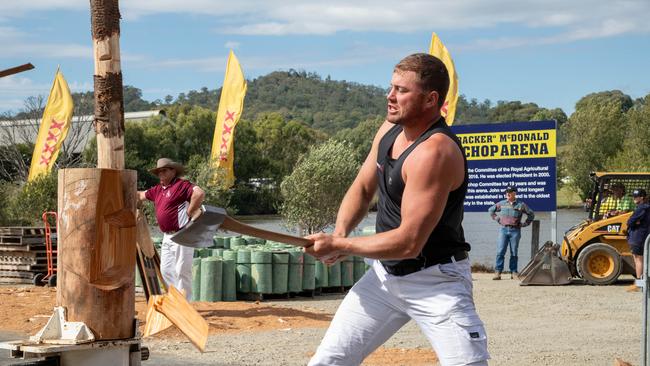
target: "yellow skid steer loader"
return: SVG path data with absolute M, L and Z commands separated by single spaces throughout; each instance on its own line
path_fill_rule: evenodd
M 537 252 L 529 264 L 524 267 L 520 273 L 521 285 L 558 285 L 571 283 L 571 278 L 580 278 L 590 285 L 608 285 L 614 283 L 621 274 L 635 274 L 633 259 L 627 241 L 627 221 L 635 207 L 630 194 L 634 189 L 650 190 L 650 173 L 646 172 L 623 173 L 597 172 L 592 174 L 594 189 L 587 202 L 588 218 L 568 230 L 565 234 L 561 246 L 548 242 Z

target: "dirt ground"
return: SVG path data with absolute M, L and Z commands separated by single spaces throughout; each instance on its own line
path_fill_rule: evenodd
M 196 302 L 192 304 L 209 324 L 209 333 L 213 335 L 307 328 L 317 328 L 326 329 L 332 317 L 331 313 L 307 307 L 301 310 L 258 301 L 238 301 L 236 302 Z M 50 316 L 56 300 L 56 289 L 41 287 L 0 287 L 0 331 L 29 335 L 33 335 L 45 325 Z M 369 365 L 421 365 L 434 364 L 437 360 L 434 352 L 428 349 L 397 349 L 381 348 L 371 355 L 364 364 Z M 151 337 L 153 341 L 163 341 L 184 340 L 184 336 L 176 327 L 172 327 Z M 139 293 L 136 297 L 136 314 L 142 332 L 145 322 L 146 304 L 144 296 Z M 286 305 L 291 305 L 287 300 Z
M 579 282 L 566 286 L 547 287 L 519 286 L 516 280 L 491 281 L 491 274 L 475 273 L 474 289 L 476 306 L 487 330 L 491 357 L 490 365 L 520 366 L 525 365 L 614 365 L 615 357 L 639 365 L 641 344 L 642 294 L 625 292 L 625 287 L 630 283 L 631 278 L 620 281 L 617 285 L 600 287 L 583 285 Z M 151 358 L 142 365 L 304 365 L 315 350 L 343 294 L 330 294 L 311 298 L 297 298 L 257 302 L 249 301 L 208 303 L 200 302 L 194 304 L 210 325 L 210 336 L 206 353 L 200 354 L 174 327 L 142 341 L 151 350 Z M 1 287 L 0 292 L 0 333 L 32 335 L 44 325 L 52 311 L 56 294 L 54 289 Z M 363 365 L 437 365 L 436 359 L 426 340 L 417 327 L 411 322 L 368 358 Z M 142 296 L 138 296 L 136 306 L 137 316 L 143 324 L 146 305 Z M 0 366 L 6 356 L 0 352 Z

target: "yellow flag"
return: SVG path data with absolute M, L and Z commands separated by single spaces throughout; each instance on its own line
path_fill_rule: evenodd
M 234 161 L 234 129 L 239 120 L 243 110 L 243 106 L 247 85 L 239 63 L 234 53 L 230 51 L 227 63 L 223 85 L 216 118 L 216 124 L 211 152 L 211 159 L 213 166 L 224 168 L 227 173 L 225 187 L 231 187 L 234 183 L 235 178 L 233 165 Z
M 35 144 L 28 179 L 29 182 L 38 176 L 38 175 L 49 172 L 57 159 L 61 146 L 67 135 L 72 117 L 73 109 L 73 101 L 67 84 L 61 72 L 57 70 L 55 77 L 44 111 L 37 138 Z
M 453 61 L 448 51 L 435 32 L 432 35 L 429 53 L 443 61 L 448 71 L 450 81 L 449 88 L 445 101 L 441 109 L 442 115 L 446 120 L 447 124 L 451 126 L 453 124 L 455 115 L 458 97 L 458 80 Z

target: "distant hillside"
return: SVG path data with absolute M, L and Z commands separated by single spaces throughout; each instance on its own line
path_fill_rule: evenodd
M 254 119 L 259 113 L 270 112 L 278 112 L 287 120 L 295 120 L 303 122 L 312 127 L 331 134 L 341 129 L 354 127 L 360 122 L 366 119 L 384 115 L 386 107 L 385 90 L 375 86 L 370 86 L 344 81 L 334 81 L 329 78 L 323 79 L 317 74 L 291 70 L 287 71 L 277 71 L 250 81 L 248 85 L 243 117 L 247 119 Z M 200 105 L 209 108 L 216 108 L 221 89 L 213 90 L 203 88 L 199 91 L 191 91 L 186 94 L 181 93 L 173 103 Z
M 290 70 L 288 71 L 276 71 L 249 81 L 245 100 L 243 118 L 249 120 L 256 120 L 259 114 L 271 112 L 279 113 L 285 121 L 297 121 L 332 135 L 347 128 L 355 128 L 360 122 L 386 116 L 386 90 L 380 87 L 345 81 L 332 80 L 329 76 L 324 79 L 316 73 L 303 71 Z M 547 119 L 557 119 L 561 126 L 568 118 L 561 109 L 544 109 L 533 103 L 523 103 L 519 101 L 500 101 L 493 103 L 487 99 L 480 101 L 460 95 L 458 102 L 455 124 L 464 124 Z M 159 100 L 151 102 L 142 99 L 142 91 L 135 86 L 124 85 L 124 112 L 163 108 L 170 105 L 190 105 L 199 106 L 216 111 L 221 90 L 204 88 L 179 94 L 177 98 L 166 96 L 163 101 Z M 76 115 L 93 114 L 93 91 L 73 94 Z M 15 118 L 27 118 L 41 115 L 45 100 L 39 100 L 31 110 L 18 113 Z

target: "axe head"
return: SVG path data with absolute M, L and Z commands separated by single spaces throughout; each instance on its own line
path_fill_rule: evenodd
M 203 207 L 204 211 L 196 220 L 191 221 L 180 230 L 174 234 L 171 238 L 175 243 L 185 246 L 196 248 L 204 248 L 213 246 L 213 238 L 218 228 L 223 222 L 227 214 L 225 209 L 206 205 Z

